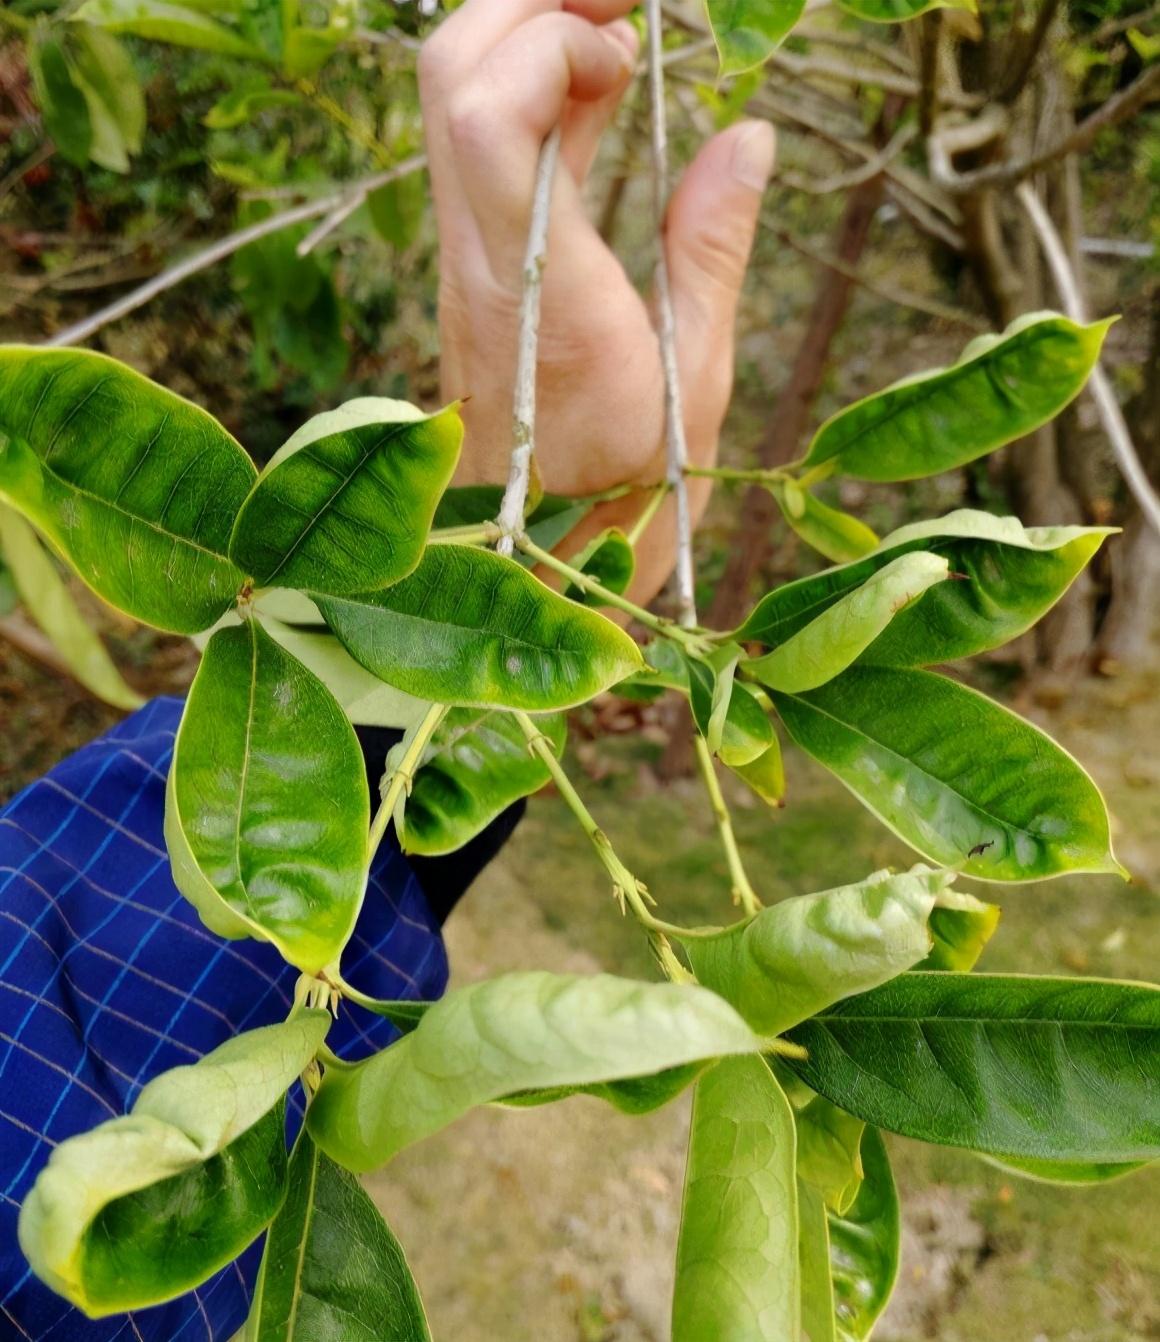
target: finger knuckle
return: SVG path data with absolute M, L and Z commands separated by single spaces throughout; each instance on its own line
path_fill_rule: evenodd
M 441 91 L 448 85 L 452 55 L 444 38 L 438 33 L 425 42 L 420 51 L 417 63 L 418 80 L 421 95 L 428 96 Z
M 449 99 L 446 108 L 446 118 L 447 132 L 453 148 L 461 155 L 473 155 L 486 147 L 486 106 L 471 88 L 463 88 Z

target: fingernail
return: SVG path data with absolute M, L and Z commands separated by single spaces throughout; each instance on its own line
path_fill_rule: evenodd
M 742 125 L 736 134 L 730 164 L 731 173 L 737 181 L 758 192 L 764 192 L 772 175 L 775 156 L 775 137 L 772 125 L 763 121 L 750 121 Z

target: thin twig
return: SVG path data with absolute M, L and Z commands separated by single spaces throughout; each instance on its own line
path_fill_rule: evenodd
M 818 250 L 783 228 L 772 217 L 762 216 L 761 223 L 783 243 L 807 258 L 851 280 L 869 292 L 898 306 L 915 310 L 930 316 L 980 332 L 991 330 L 990 324 L 983 319 L 963 310 L 914 293 L 905 289 L 872 279 L 856 268 Z
M 353 193 L 365 194 L 400 178 L 423 169 L 427 161 L 425 155 L 417 155 L 402 162 L 391 169 L 368 177 L 355 186 L 302 204 L 238 230 L 161 272 L 142 286 L 78 322 L 61 330 L 45 344 L 54 347 L 72 346 L 86 340 L 105 326 L 136 310 L 161 294 L 234 254 L 246 245 L 300 223 L 328 215 L 348 201 Z
M 663 57 L 661 0 L 647 0 L 648 48 L 652 125 L 654 218 L 658 251 L 655 270 L 659 324 L 659 339 L 665 386 L 665 421 L 667 478 L 675 498 L 677 530 L 677 591 L 679 623 L 687 629 L 696 625 L 695 589 L 692 544 L 692 520 L 684 471 L 688 456 L 676 346 L 676 330 L 664 233 L 664 224 L 668 201 L 668 156 Z
M 1124 479 L 1150 525 L 1160 535 L 1160 499 L 1148 478 L 1137 453 L 1117 398 L 1101 365 L 1096 362 L 1088 386 Z M 1084 322 L 1086 318 L 1080 286 L 1065 247 L 1046 209 L 1029 183 L 1022 183 L 1016 193 L 1034 228 L 1052 275 L 1064 310 L 1073 321 Z
M 304 258 L 332 233 L 342 226 L 365 202 L 369 193 L 365 190 L 354 192 L 323 219 L 296 246 L 296 255 L 300 258 Z
M 719 784 L 711 754 L 705 741 L 698 732 L 693 738 L 699 768 L 703 778 L 728 864 L 734 903 L 740 906 L 747 915 L 755 915 L 763 906 L 748 878 L 736 840 L 729 811 Z
M 658 635 L 682 644 L 690 654 L 697 655 L 708 650 L 709 645 L 704 638 L 664 617 L 655 614 L 603 586 L 589 575 L 580 571 L 534 543 L 526 534 L 515 538 L 519 549 L 540 564 L 566 579 L 580 590 L 597 598 L 600 602 L 629 615 L 638 622 Z
M 513 441 L 509 477 L 497 519 L 501 534 L 496 549 L 501 554 L 512 556 L 515 536 L 522 532 L 535 446 L 536 385 L 543 276 L 547 260 L 551 198 L 559 157 L 561 134 L 559 125 L 550 132 L 542 147 L 537 167 L 523 271 L 523 291 L 519 316 L 519 330 L 513 412 Z
M 819 195 L 828 195 L 847 190 L 881 174 L 909 145 L 917 135 L 917 127 L 912 124 L 901 125 L 883 149 L 853 169 L 824 178 L 806 178 L 794 173 L 784 172 L 778 174 L 779 183 L 808 194 Z
M 1091 36 L 1090 40 L 1094 43 L 1098 44 L 1111 39 L 1134 28 L 1140 28 L 1160 15 L 1160 3 L 1156 3 L 1135 13 L 1109 20 L 1100 26 Z
M 394 814 L 395 808 L 404 791 L 409 795 L 415 775 L 421 763 L 425 749 L 449 710 L 446 705 L 431 704 L 424 716 L 416 726 L 397 764 L 384 777 L 381 789 L 381 801 L 372 822 L 368 842 L 368 851 L 372 856 L 377 852 Z
M 1054 143 L 1023 158 L 992 164 L 961 174 L 954 171 L 942 174 L 939 184 L 956 194 L 972 193 L 982 189 L 1013 185 L 1022 181 L 1062 158 L 1072 154 L 1082 154 L 1089 148 L 1099 133 L 1129 118 L 1142 109 L 1155 96 L 1160 96 L 1160 64 L 1150 66 L 1131 83 Z M 937 134 L 931 137 L 932 147 L 938 138 Z M 932 157 L 932 176 L 936 174 Z
M 557 758 L 551 744 L 532 718 L 520 711 L 514 715 L 528 742 L 529 748 L 543 763 L 562 798 L 588 838 L 612 882 L 614 895 L 623 914 L 629 907 L 646 932 L 655 956 L 668 978 L 678 982 L 688 982 L 692 977 L 676 957 L 668 940 L 668 932 L 691 935 L 660 921 L 650 912 L 649 903 L 655 904 L 647 888 L 619 858 L 607 836 L 594 819 Z

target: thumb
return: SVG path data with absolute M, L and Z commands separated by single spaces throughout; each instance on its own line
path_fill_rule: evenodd
M 774 167 L 775 141 L 773 127 L 763 121 L 744 121 L 709 140 L 687 170 L 671 200 L 666 221 L 666 247 L 682 366 L 693 376 L 708 361 L 723 361 L 726 377 L 731 370 L 732 330 L 737 302 L 747 266 L 762 198 Z

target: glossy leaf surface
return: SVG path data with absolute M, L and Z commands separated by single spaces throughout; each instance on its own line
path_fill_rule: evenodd
M 760 1043 L 736 1013 L 716 995 L 692 986 L 640 983 L 605 975 L 585 977 L 529 972 L 512 974 L 456 990 L 427 1010 L 415 1030 L 380 1054 L 351 1068 L 328 1072 L 307 1117 L 311 1133 L 324 1150 L 347 1168 L 362 1172 L 383 1164 L 405 1147 L 453 1122 L 470 1108 L 522 1091 L 594 1084 L 657 1074 L 669 1068 L 728 1054 L 754 1052 Z
M 429 418 L 407 403 L 376 398 L 361 398 L 312 419 L 295 433 L 264 468 L 238 516 L 230 543 L 231 559 L 258 584 L 345 595 L 386 586 L 411 573 L 421 558 L 437 502 L 449 482 L 459 456 L 464 427 L 455 408 Z
M 275 643 L 255 620 L 213 635 L 193 684 L 177 738 L 167 793 L 165 832 L 176 884 L 211 929 L 226 937 L 254 936 L 272 941 L 289 962 L 312 974 L 334 965 L 353 928 L 366 885 L 370 807 L 362 754 L 350 723 L 323 684 Z
M 839 1214 L 847 1212 L 856 1198 L 864 1176 L 860 1153 L 865 1122 L 837 1108 L 822 1096 L 817 1096 L 796 1114 L 798 1138 L 797 1165 L 799 1178 L 817 1190 L 828 1207 Z
M 868 526 L 849 514 L 826 504 L 791 481 L 772 490 L 789 526 L 803 541 L 832 562 L 843 563 L 854 561 L 875 550 L 879 543 L 878 537 Z
M 923 671 L 855 666 L 821 688 L 802 695 L 774 695 L 775 706 L 795 743 L 831 771 L 894 832 L 927 858 L 985 880 L 1025 882 L 1071 871 L 1099 873 L 1120 871 L 1111 852 L 1107 812 L 1094 783 L 1073 759 L 1034 726 L 957 682 Z
M 529 751 L 527 739 L 512 715 L 471 709 L 453 709 L 442 722 L 416 775 L 405 808 L 401 841 L 405 852 L 428 856 L 453 852 L 478 834 L 514 802 L 539 790 L 549 781 L 550 774 L 541 759 Z M 541 715 L 536 721 L 558 757 L 563 752 L 567 731 L 564 715 Z
M 1001 911 L 997 906 L 982 902 L 969 895 L 946 891 L 937 907 L 932 912 L 929 925 L 933 940 L 932 951 L 916 970 L 967 972 L 974 967 L 998 925 Z
M 953 469 L 1025 435 L 1054 417 L 1079 393 L 1095 365 L 1110 322 L 1081 326 L 1053 313 L 1032 313 L 1018 319 L 1003 334 L 980 336 L 969 344 L 956 364 L 904 380 L 841 411 L 820 427 L 804 460 L 807 468 L 830 462 L 844 474 L 871 481 L 890 482 L 920 478 Z
M 956 580 L 934 586 L 915 604 L 899 613 L 861 656 L 864 661 L 878 665 L 921 666 L 947 662 L 999 647 L 1029 629 L 1064 593 L 1110 534 L 1107 528 L 1056 527 L 1026 528 L 1017 520 L 971 510 L 960 510 L 940 519 L 906 526 L 886 538 L 874 554 L 859 562 L 788 583 L 764 597 L 735 636 L 744 641 L 756 639 L 773 648 L 787 640 L 903 554 L 924 550 L 946 559 Z
M 0 554 L 30 615 L 50 639 L 70 673 L 95 695 L 111 705 L 131 711 L 143 703 L 144 699 L 125 682 L 101 640 L 86 620 L 33 529 L 13 510 L 0 503 Z
M 987 1156 L 986 1161 L 995 1167 L 1034 1181 L 1077 1187 L 1089 1187 L 1123 1178 L 1151 1163 L 1146 1161 L 1121 1163 L 1071 1162 L 1009 1157 L 1004 1159 Z
M 824 1203 L 816 1188 L 798 1178 L 799 1227 L 799 1269 L 801 1277 L 802 1342 L 836 1342 L 835 1317 L 828 1220 Z
M 794 1117 L 788 1100 L 762 1058 L 728 1058 L 709 1070 L 698 1083 L 694 1097 L 673 1306 L 672 1342 L 782 1342 L 799 1337 L 801 1317 Z
M 0 441 L 0 495 L 36 525 L 99 596 L 139 620 L 173 632 L 194 633 L 211 626 L 234 600 L 243 578 L 226 555 L 234 518 L 256 474 L 251 462 L 233 438 L 207 413 L 110 359 L 90 352 L 0 345 L 0 434 L 9 435 L 7 445 Z
M 93 1318 L 165 1301 L 193 1288 L 240 1253 L 275 1215 L 285 1190 L 284 1093 L 310 1061 L 327 1034 L 328 1014 L 308 1011 L 285 1023 L 239 1035 L 192 1066 L 173 1069 L 147 1084 L 130 1113 L 58 1144 L 21 1208 L 19 1243 L 38 1277 Z
M 865 1342 L 889 1301 L 898 1273 L 901 1225 L 899 1202 L 887 1151 L 881 1135 L 875 1128 L 867 1128 L 862 1139 L 861 1156 L 864 1177 L 856 1201 L 843 1216 L 827 1212 L 837 1335 L 841 1342 Z
M 789 1064 L 804 1081 L 840 1107 L 877 1125 L 921 1140 L 999 1155 L 1068 1162 L 1121 1163 L 1160 1157 L 1160 988 L 1112 981 L 946 973 L 914 973 L 829 1008 L 795 1029 L 790 1037 L 808 1050 L 809 1059 Z
M 186 5 L 160 0 L 87 0 L 76 12 L 74 17 L 116 33 L 122 33 L 223 55 L 265 59 L 265 52 L 206 11 L 208 7 L 196 2 Z
M 946 558 L 921 550 L 900 555 L 881 568 L 765 656 L 746 661 L 744 668 L 764 685 L 790 694 L 817 688 L 850 666 L 883 632 L 894 617 L 916 602 L 927 590 L 949 579 L 949 565 Z
M 621 1113 L 639 1115 L 652 1112 L 666 1105 L 696 1080 L 713 1061 L 705 1060 L 677 1066 L 655 1074 L 607 1082 L 544 1088 L 514 1093 L 501 1098 L 497 1103 L 506 1107 L 536 1107 L 576 1096 L 595 1098 L 610 1104 Z
M 321 624 L 317 629 L 292 627 L 263 615 L 261 624 L 280 646 L 322 681 L 354 724 L 405 729 L 418 722 L 426 710 L 426 704 L 382 682 L 357 663 Z
M 413 574 L 386 590 L 349 598 L 319 597 L 318 604 L 331 629 L 355 659 L 381 679 L 418 698 L 458 706 L 498 706 L 537 712 L 568 707 L 584 702 L 642 665 L 639 651 L 630 637 L 602 616 L 556 594 L 514 562 L 489 551 L 442 544 L 429 548 Z
M 805 7 L 805 0 L 705 0 L 706 11 L 719 52 L 721 74 L 726 75 L 738 74 L 762 64 L 780 46 L 800 17 Z
M 300 1136 L 290 1163 L 286 1200 L 269 1230 L 245 1342 L 382 1342 L 429 1342 L 430 1334 L 418 1290 L 399 1244 L 357 1179 L 323 1155 L 304 1131 Z
M 903 22 L 938 8 L 961 9 L 972 13 L 977 12 L 977 0 L 838 0 L 839 7 L 855 17 L 872 22 L 885 23 Z
M 619 595 L 627 591 L 635 572 L 635 553 L 624 532 L 617 528 L 610 528 L 598 534 L 581 550 L 569 559 L 569 564 L 605 588 Z M 564 594 L 571 599 L 593 606 L 604 605 L 600 598 L 570 583 L 565 586 Z
M 930 951 L 929 916 L 954 877 L 917 866 L 912 872 L 893 875 L 882 871 L 859 883 L 824 892 L 787 899 L 716 936 L 689 938 L 683 945 L 697 979 L 729 1001 L 759 1034 L 775 1036 L 839 999 L 876 986 L 919 963 Z

